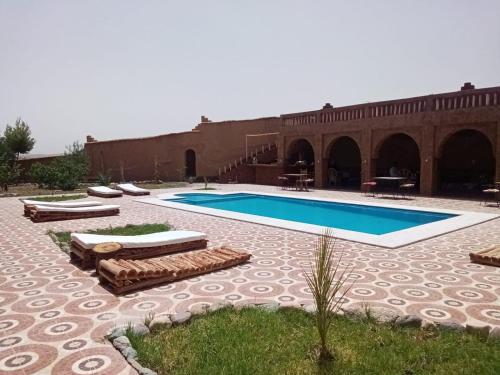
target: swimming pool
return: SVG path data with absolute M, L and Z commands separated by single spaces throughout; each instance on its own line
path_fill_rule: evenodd
M 310 196 L 302 196 L 246 191 L 201 193 L 197 191 L 162 194 L 156 197 L 140 198 L 135 201 L 197 213 L 309 233 L 322 234 L 326 228 L 332 228 L 334 236 L 338 238 L 353 241 L 390 248 L 395 248 L 494 219 L 500 215 L 482 213 L 407 206 L 375 202 L 362 202 Z
M 188 193 L 184 194 L 176 194 L 178 198 L 171 198 L 167 200 L 179 203 L 261 216 L 272 218 L 347 230 L 371 234 L 380 235 L 425 224 L 447 219 L 457 215 L 441 213 L 370 206 L 294 198 L 243 193 L 220 195 L 201 193 Z

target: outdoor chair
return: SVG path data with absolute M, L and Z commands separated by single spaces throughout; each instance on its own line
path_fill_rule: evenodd
M 135 196 L 150 195 L 150 191 L 149 190 L 138 187 L 133 184 L 129 183 L 125 183 L 123 184 L 118 184 L 117 183 L 116 188 L 122 191 L 126 194 L 129 195 Z
M 399 186 L 399 191 L 401 194 L 402 198 L 410 197 L 411 193 L 414 193 L 415 185 L 415 183 L 409 182 L 408 183 L 404 183 Z
M 337 186 L 338 178 L 338 173 L 336 169 L 334 168 L 329 168 L 328 173 L 328 185 L 333 187 Z
M 303 180 L 303 184 L 305 191 L 309 191 L 309 184 L 313 185 L 314 183 L 314 179 L 310 178 L 307 178 Z
M 30 212 L 30 219 L 34 222 L 42 222 L 51 221 L 70 220 L 79 219 L 100 217 L 118 215 L 119 213 L 119 205 L 101 205 L 89 207 L 74 207 L 70 208 L 62 207 L 54 207 L 35 205 Z
M 376 193 L 375 189 L 377 185 L 377 183 L 373 181 L 368 181 L 363 183 L 362 182 L 361 188 L 362 186 L 362 192 L 363 192 L 365 196 L 368 196 L 370 193 L 374 198 Z
M 96 257 L 93 249 L 96 245 L 113 242 L 121 245 L 122 249 L 111 254 L 102 254 L 99 259 L 105 259 L 112 256 L 124 259 L 138 259 L 148 257 L 153 257 L 171 253 L 206 248 L 207 244 L 206 234 L 194 231 L 168 231 L 149 234 L 132 236 L 110 235 L 104 235 L 84 233 L 71 233 L 71 239 L 70 256 L 72 260 L 82 268 L 85 269 L 96 266 Z
M 165 256 L 140 260 L 121 259 L 114 257 L 110 259 L 100 260 L 98 264 L 98 275 L 101 285 L 110 287 L 113 293 L 118 294 L 175 281 L 186 278 L 216 271 L 222 269 L 235 266 L 249 260 L 251 255 L 245 252 L 239 251 L 227 247 L 215 248 L 217 249 L 204 250 L 180 254 L 173 256 Z
M 97 186 L 95 187 L 88 187 L 87 190 L 87 194 L 91 196 L 95 196 L 105 198 L 109 198 L 120 197 L 124 194 L 121 190 L 117 190 L 104 186 Z
M 283 176 L 279 176 L 278 179 L 279 184 L 282 190 L 285 190 L 289 188 L 289 181 L 287 177 Z
M 102 205 L 102 202 L 94 201 L 80 201 L 76 202 L 72 201 L 70 202 L 66 201 L 50 202 L 31 200 L 26 199 L 21 201 L 24 203 L 24 215 L 30 218 L 31 211 L 34 211 L 35 206 L 56 207 L 68 208 L 89 207 Z

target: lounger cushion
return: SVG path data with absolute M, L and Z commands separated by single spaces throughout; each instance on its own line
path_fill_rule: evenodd
M 154 247 L 180 243 L 184 242 L 202 240 L 206 239 L 206 234 L 194 231 L 168 231 L 164 232 L 161 232 L 149 234 L 132 236 L 110 235 L 104 235 L 81 233 L 71 233 L 71 240 L 79 244 L 82 248 L 91 249 L 98 244 L 108 242 L 118 242 L 125 248 L 131 248 Z
M 108 195 L 122 194 L 122 191 L 109 188 L 109 187 L 102 186 L 99 186 L 95 187 L 88 187 L 88 190 L 93 192 L 105 195 L 110 194 Z
M 127 184 L 117 184 L 117 187 L 124 191 L 128 192 L 137 193 L 149 193 L 149 190 L 141 188 L 129 183 L 125 183 Z
M 43 212 L 55 212 L 74 213 L 95 212 L 99 212 L 119 209 L 120 205 L 103 205 L 88 207 L 54 207 L 39 205 L 34 205 L 36 211 Z
M 102 202 L 94 201 L 90 201 L 68 202 L 64 202 L 66 201 L 58 202 L 48 202 L 32 200 L 25 200 L 22 202 L 26 205 L 40 206 L 51 207 L 63 207 L 67 208 L 86 207 L 98 206 L 103 204 Z

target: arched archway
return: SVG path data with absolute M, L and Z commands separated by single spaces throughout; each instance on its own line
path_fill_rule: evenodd
M 194 150 L 190 149 L 187 149 L 185 153 L 185 176 L 188 177 L 196 177 L 196 154 Z
M 438 165 L 438 189 L 441 194 L 459 194 L 480 192 L 483 186 L 493 182 L 495 174 L 495 161 L 492 145 L 488 137 L 478 130 L 464 129 L 454 133 L 442 142 L 438 155 L 439 156 Z
M 288 146 L 287 153 L 287 170 L 299 172 L 298 171 L 306 169 L 308 174 L 314 176 L 314 164 L 315 158 L 314 151 L 313 147 L 309 141 L 305 139 L 298 139 L 293 142 Z
M 329 147 L 328 160 L 327 186 L 339 188 L 359 188 L 361 181 L 361 156 L 360 149 L 355 140 L 347 136 L 343 136 L 333 141 Z
M 402 177 L 407 177 L 414 182 L 417 189 L 419 188 L 420 167 L 421 161 L 419 148 L 417 142 L 409 135 L 402 133 L 398 133 L 390 136 L 381 142 L 377 150 L 376 157 L 375 170 L 377 176 L 391 176 L 391 167 L 394 167 Z

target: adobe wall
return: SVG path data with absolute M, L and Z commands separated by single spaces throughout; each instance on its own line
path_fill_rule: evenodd
M 278 117 L 238 121 L 210 122 L 201 123 L 192 131 L 181 133 L 175 133 L 153 137 L 91 142 L 86 142 L 85 147 L 92 167 L 88 177 L 92 179 L 102 172 L 110 173 L 114 180 L 122 180 L 122 173 L 125 180 L 148 180 L 153 179 L 157 173 L 160 179 L 176 181 L 184 178 L 185 168 L 185 152 L 190 149 L 196 152 L 196 176 L 217 176 L 221 169 L 231 161 L 245 156 L 245 134 L 251 134 L 272 133 L 277 131 L 280 123 Z M 276 136 L 248 137 L 249 150 L 253 149 L 259 145 L 276 142 Z

